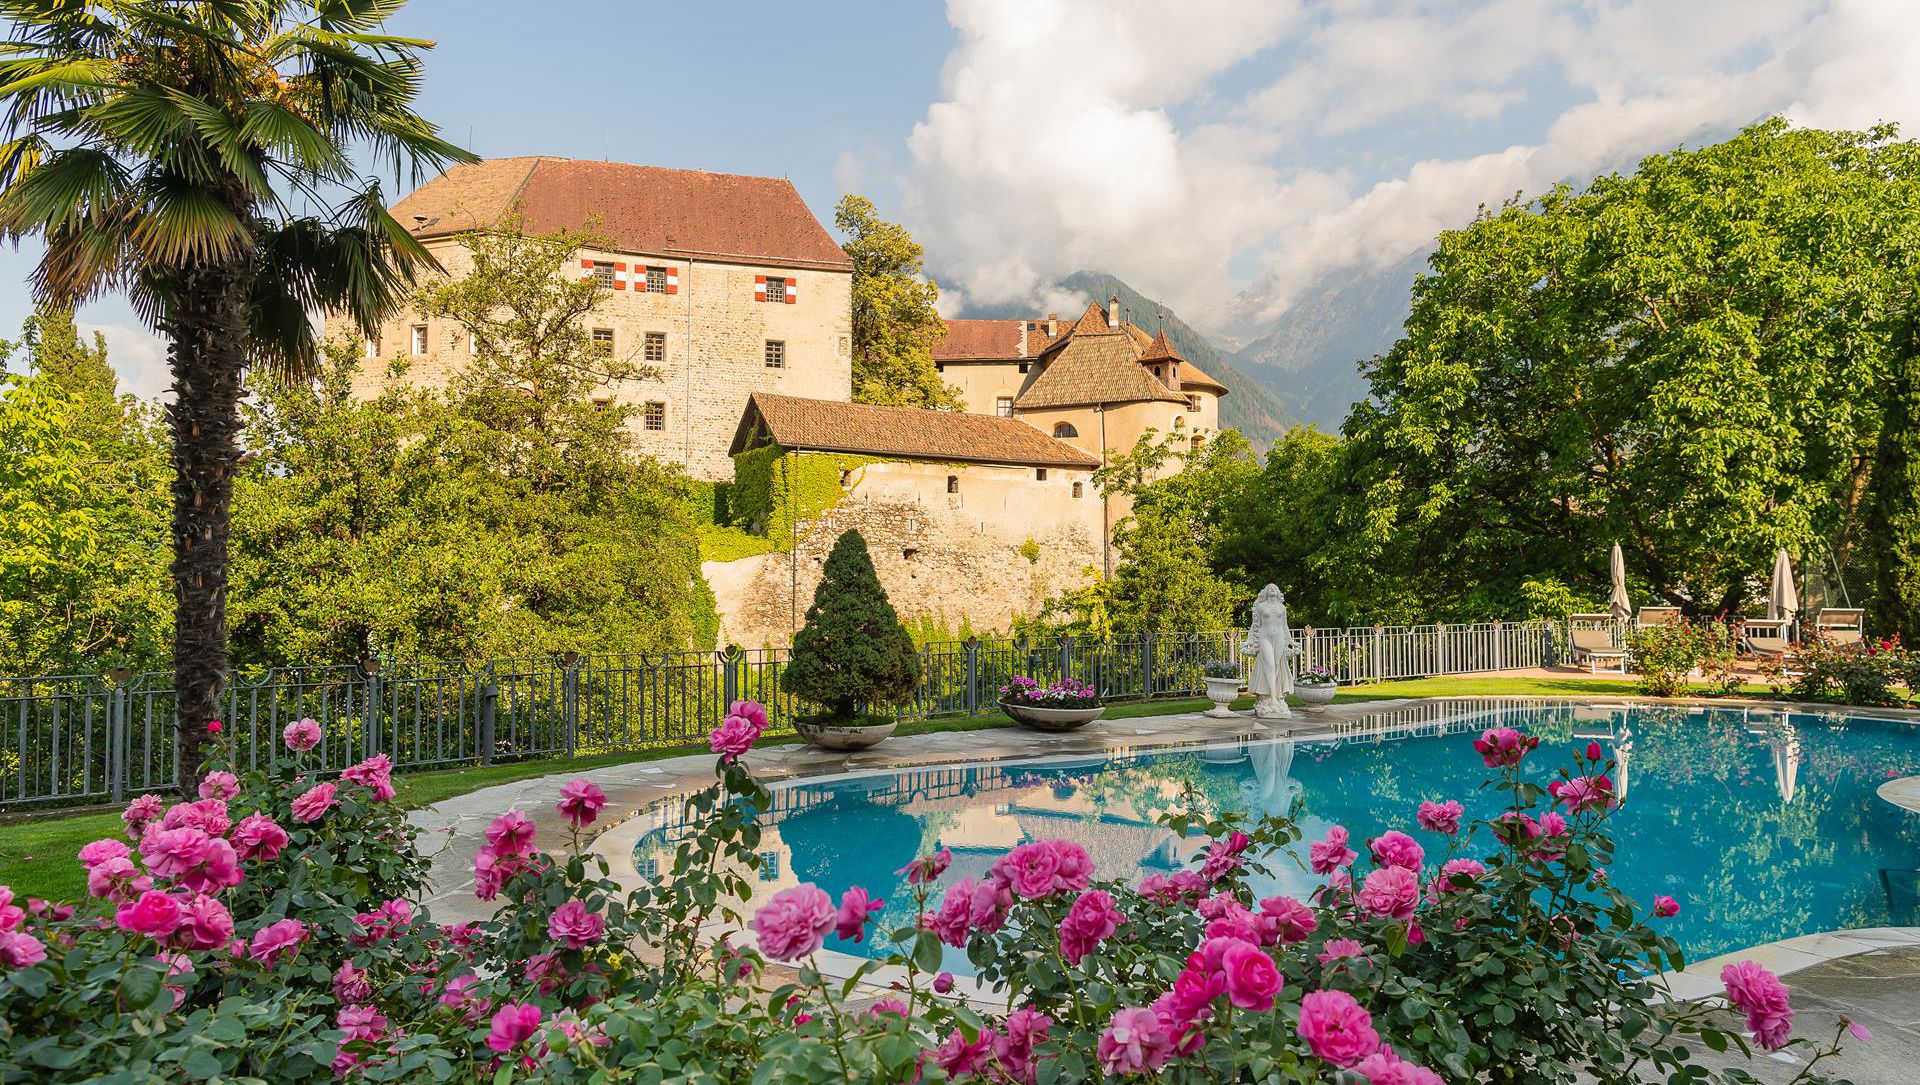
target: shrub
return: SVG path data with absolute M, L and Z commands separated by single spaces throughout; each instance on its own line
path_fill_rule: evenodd
M 847 720 L 871 705 L 901 705 L 912 700 L 921 674 L 918 655 L 878 579 L 862 535 L 850 530 L 840 536 L 824 564 L 823 576 L 801 630 L 795 635 L 790 660 L 783 674 L 786 687 L 805 700 L 821 705 L 830 719 Z
M 1796 646 L 1777 666 L 1778 675 L 1799 696 L 1815 700 L 1836 695 L 1846 703 L 1877 705 L 1893 704 L 1901 700 L 1893 687 L 1904 680 L 1912 690 L 1917 656 L 1903 649 L 1896 638 L 1842 646 L 1817 638 Z
M 1736 682 L 1731 676 L 1736 650 L 1735 634 L 1724 622 L 1683 620 L 1678 622 L 1635 630 L 1627 636 L 1631 664 L 1639 679 L 1640 692 L 1655 696 L 1673 696 L 1686 692 L 1689 674 L 1697 670 L 1707 671 L 1723 687 Z

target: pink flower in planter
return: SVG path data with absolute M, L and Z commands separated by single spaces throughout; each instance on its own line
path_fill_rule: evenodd
M 297 919 L 282 919 L 261 929 L 254 934 L 249 946 L 249 957 L 271 967 L 296 955 L 299 947 L 309 936 L 306 925 Z
M 1538 844 L 1530 856 L 1538 861 L 1549 862 L 1556 860 L 1565 852 L 1569 835 L 1569 827 L 1564 817 L 1557 812 L 1549 811 L 1542 814 L 1537 824 L 1539 831 Z
M 555 810 L 567 819 L 574 829 L 578 830 L 593 824 L 601 810 L 607 805 L 608 799 L 604 791 L 585 778 L 576 778 L 562 787 L 560 800 L 555 804 Z
M 605 919 L 602 915 L 592 912 L 581 901 L 569 901 L 560 905 L 549 915 L 548 936 L 553 940 L 564 944 L 571 949 L 581 949 L 599 941 L 604 937 Z
M 1659 895 L 1654 898 L 1653 911 L 1654 915 L 1664 918 L 1672 917 L 1678 914 L 1680 910 L 1680 906 L 1677 900 L 1671 896 L 1665 895 Z
M 235 828 L 230 838 L 241 861 L 256 859 L 263 862 L 270 862 L 277 858 L 289 843 L 288 833 L 268 816 L 261 813 L 254 813 L 244 818 Z
M 762 954 L 773 960 L 790 961 L 810 955 L 822 946 L 825 934 L 835 927 L 837 913 L 830 897 L 813 884 L 803 884 L 778 892 L 755 915 L 753 922 Z
M 1441 803 L 1423 801 L 1417 810 L 1416 821 L 1420 827 L 1429 831 L 1452 835 L 1458 832 L 1464 812 L 1463 804 L 1455 800 L 1448 800 Z
M 1351 1067 L 1379 1049 L 1379 1036 L 1372 1026 L 1370 1014 L 1348 993 L 1336 989 L 1308 992 L 1301 1001 L 1298 1032 L 1316 1056 L 1339 1067 Z
M 1359 904 L 1370 913 L 1385 918 L 1404 920 L 1412 916 L 1420 898 L 1419 875 L 1403 867 L 1380 867 L 1368 874 L 1357 896 Z
M 730 763 L 747 753 L 760 736 L 762 730 L 745 716 L 729 715 L 710 733 L 709 740 L 710 749 L 721 756 L 723 762 Z
M 1368 1056 L 1353 1067 L 1354 1071 L 1369 1081 L 1370 1085 L 1444 1085 L 1444 1081 L 1439 1074 L 1429 1069 L 1398 1058 L 1389 1046 L 1383 1046 L 1380 1050 Z
M 763 704 L 749 700 L 739 700 L 731 703 L 728 708 L 728 716 L 744 718 L 749 721 L 757 731 L 764 731 L 768 725 L 768 714 Z
M 543 1014 L 539 1006 L 529 1003 L 510 1003 L 492 1015 L 489 1032 L 485 1042 L 490 1049 L 501 1054 L 508 1053 L 534 1036 L 538 1031 Z
M 123 813 L 122 818 L 126 833 L 129 839 L 136 842 L 140 840 L 147 825 L 162 816 L 164 804 L 158 795 L 147 794 L 139 796 L 131 801 Z
M 185 904 L 180 922 L 169 937 L 170 943 L 182 949 L 195 950 L 211 950 L 227 945 L 234 933 L 234 924 L 228 909 L 216 898 L 203 894 L 197 894 Z
M 836 915 L 834 931 L 837 937 L 843 940 L 858 943 L 864 940 L 865 928 L 872 914 L 882 911 L 885 907 L 885 901 L 872 900 L 864 888 L 856 886 L 850 888 L 843 893 Z
M 292 752 L 304 752 L 312 749 L 320 743 L 323 736 L 322 729 L 318 722 L 311 718 L 304 718 L 287 725 L 283 730 L 282 739 L 285 746 Z
M 1539 738 L 1524 736 L 1514 728 L 1502 728 L 1486 730 L 1481 737 L 1473 742 L 1474 749 L 1481 754 L 1486 767 L 1495 769 L 1519 764 L 1539 743 Z
M 293 800 L 291 807 L 292 814 L 295 820 L 304 824 L 315 822 L 324 816 L 333 806 L 337 805 L 335 784 L 325 781 L 316 785 Z
M 1607 775 L 1575 777 L 1565 781 L 1554 781 L 1548 785 L 1547 790 L 1554 798 L 1556 803 L 1564 803 L 1570 813 L 1577 813 L 1587 810 L 1605 810 L 1616 804 L 1613 782 Z
M 373 801 L 380 802 L 388 801 L 396 795 L 391 783 L 392 763 L 386 754 L 380 754 L 345 769 L 342 774 L 343 779 L 367 788 L 372 792 Z
M 90 870 L 111 859 L 126 859 L 131 853 L 131 849 L 124 843 L 116 839 L 106 838 L 89 843 L 79 850 L 77 857 L 83 866 Z
M 523 811 L 509 810 L 494 819 L 485 832 L 488 846 L 496 856 L 515 856 L 530 850 L 536 834 L 536 827 Z
M 37 938 L 23 931 L 0 931 L 0 964 L 13 969 L 28 968 L 46 959 L 45 945 Z
M 116 924 L 127 932 L 157 939 L 163 938 L 172 933 L 182 920 L 182 907 L 176 899 L 163 892 L 148 889 L 135 902 L 121 905 L 116 912 Z
M 215 771 L 209 773 L 198 785 L 198 793 L 202 799 L 213 799 L 223 801 L 228 801 L 238 796 L 240 790 L 237 778 L 233 773 L 224 771 Z
M 1769 971 L 1753 961 L 1742 961 L 1726 966 L 1720 974 L 1729 1002 L 1746 1015 L 1748 1027 L 1762 1047 L 1768 1050 L 1778 1050 L 1790 1041 L 1793 1013 L 1789 1001 L 1789 989 Z
M 949 868 L 953 857 L 950 849 L 943 848 L 931 855 L 918 858 L 894 872 L 897 875 L 904 875 L 909 885 L 930 884 L 937 879 Z
M 1391 830 L 1369 842 L 1370 851 L 1376 864 L 1403 868 L 1416 872 L 1420 870 L 1424 860 L 1424 850 L 1413 838 L 1397 830 Z
M 1076 898 L 1059 926 L 1058 937 L 1061 952 L 1067 963 L 1076 965 L 1103 941 L 1114 934 L 1126 917 L 1118 911 L 1110 894 L 1100 890 L 1089 890 Z
M 1309 849 L 1311 869 L 1316 873 L 1324 875 L 1349 865 L 1357 858 L 1357 853 L 1348 847 L 1349 833 L 1344 827 L 1336 825 L 1329 828 L 1323 839 L 1312 843 Z
M 1151 1009 L 1131 1008 L 1117 1011 L 1098 1041 L 1097 1056 L 1105 1073 L 1114 1076 L 1138 1073 L 1156 1073 L 1165 1065 L 1173 1053 L 1173 1042 L 1157 1014 Z
M 1365 947 L 1359 942 L 1352 939 L 1329 939 L 1323 946 L 1317 958 L 1323 966 L 1330 966 L 1336 961 L 1344 959 L 1357 959 L 1365 956 Z
M 1245 942 L 1237 942 L 1228 946 L 1222 958 L 1229 1000 L 1238 1009 L 1268 1011 L 1273 1009 L 1283 982 L 1274 961 L 1264 950 Z
M 1210 919 L 1205 931 L 1208 939 L 1231 938 L 1255 944 L 1269 941 L 1265 921 L 1230 895 L 1223 893 L 1201 904 L 1199 911 Z
M 102 861 L 88 870 L 88 892 L 90 897 L 108 899 L 123 903 L 132 901 L 152 887 L 152 879 L 144 874 L 129 858 L 115 858 Z
M 1286 945 L 1303 941 L 1317 928 L 1317 918 L 1309 906 L 1291 897 L 1276 896 L 1260 900 L 1260 911 L 1273 935 L 1273 940 Z

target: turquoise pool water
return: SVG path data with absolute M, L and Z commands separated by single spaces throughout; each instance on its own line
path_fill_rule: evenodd
M 918 770 L 793 786 L 782 793 L 763 846 L 767 889 L 810 880 L 835 894 L 855 883 L 888 900 L 886 926 L 910 920 L 911 899 L 893 872 L 915 856 L 946 845 L 956 858 L 945 880 L 981 875 L 996 856 L 1027 839 L 1064 836 L 1087 846 L 1102 878 L 1178 869 L 1196 846 L 1154 823 L 1191 784 L 1215 808 L 1296 814 L 1309 840 L 1338 822 L 1358 841 L 1401 827 L 1433 847 L 1439 839 L 1413 828 L 1413 812 L 1422 799 L 1460 799 L 1474 818 L 1497 812 L 1497 798 L 1475 790 L 1488 773 L 1469 745 L 1486 725 L 1514 725 L 1544 740 L 1527 768 L 1541 782 L 1591 739 L 1625 763 L 1625 802 L 1613 821 L 1615 884 L 1644 903 L 1660 892 L 1680 898 L 1684 910 L 1668 927 L 1692 960 L 1794 935 L 1839 928 L 1920 924 L 1920 816 L 1897 809 L 1873 793 L 1889 777 L 1920 774 L 1920 727 L 1891 721 L 1750 710 L 1557 706 L 1516 710 L 1396 735 L 1364 734 L 1329 741 L 1266 741 L 1104 758 Z M 1259 891 L 1305 895 L 1319 880 L 1305 870 L 1303 845 L 1300 863 L 1276 862 L 1276 877 Z M 874 948 L 830 940 L 828 948 L 859 954 Z M 641 863 L 662 844 L 658 838 L 640 845 Z

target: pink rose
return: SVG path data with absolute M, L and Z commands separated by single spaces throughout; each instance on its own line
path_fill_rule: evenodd
M 1022 1007 L 1007 1015 L 1002 1023 L 1003 1031 L 993 1036 L 993 1053 L 998 1069 L 1013 1081 L 1028 1085 L 1033 1085 L 1036 1079 L 1037 1063 L 1033 1056 L 1034 1047 L 1048 1040 L 1052 1018 L 1030 1007 Z
M 1516 765 L 1539 744 L 1539 738 L 1523 736 L 1511 727 L 1486 730 L 1481 737 L 1473 742 L 1474 749 L 1482 755 L 1485 766 L 1489 768 L 1502 768 Z
M 567 981 L 568 975 L 557 951 L 549 951 L 531 956 L 524 964 L 524 974 L 526 981 L 535 985 L 538 992 L 543 996 L 551 996 Z
M 161 820 L 161 827 L 168 829 L 187 827 L 199 829 L 210 836 L 224 836 L 232 824 L 226 803 L 218 798 L 205 798 L 197 801 L 178 803 L 166 811 Z
M 768 725 L 768 715 L 764 706 L 759 702 L 748 700 L 741 700 L 730 703 L 727 715 L 744 718 L 752 724 L 757 731 L 764 731 Z
M 977 882 L 971 879 L 963 879 L 949 887 L 938 910 L 923 917 L 923 925 L 937 934 L 943 942 L 956 948 L 965 948 L 970 932 L 976 930 L 986 933 L 996 932 L 1003 926 L 1012 901 L 1010 888 L 998 881 L 990 878 Z
M 1010 887 L 1016 895 L 1028 899 L 1042 899 L 1062 892 L 1078 892 L 1087 888 L 1094 871 L 1093 864 L 1083 847 L 1066 840 L 1048 839 L 1018 846 L 996 860 L 991 869 L 992 876 Z
M 512 856 L 529 851 L 536 835 L 536 827 L 523 811 L 510 810 L 494 819 L 484 833 L 489 846 L 497 856 Z
M 821 947 L 826 933 L 835 927 L 837 911 L 828 895 L 813 884 L 803 884 L 778 892 L 755 915 L 753 922 L 762 954 L 773 960 L 790 961 L 810 955 Z
M 1308 992 L 1301 1001 L 1298 1032 L 1316 1056 L 1337 1066 L 1350 1068 L 1379 1048 L 1379 1038 L 1372 1026 L 1370 1014 L 1348 993 L 1336 989 Z
M 576 778 L 562 787 L 560 799 L 554 807 L 576 830 L 585 828 L 593 823 L 608 801 L 604 791 L 585 778 Z
M 270 967 L 295 955 L 299 947 L 309 936 L 305 924 L 295 919 L 282 919 L 257 931 L 250 942 L 249 957 Z
M 1725 966 L 1720 975 L 1730 1004 L 1745 1013 L 1748 1027 L 1762 1047 L 1771 1051 L 1786 1046 L 1790 1039 L 1793 1014 L 1789 1001 L 1789 989 L 1767 969 L 1752 961 L 1743 961 Z
M 386 754 L 380 754 L 349 767 L 341 773 L 343 779 L 369 789 L 372 793 L 373 801 L 384 802 L 394 797 L 395 792 L 391 784 L 392 763 Z
M 1260 903 L 1260 910 L 1276 941 L 1289 944 L 1304 941 L 1317 927 L 1317 919 L 1311 908 L 1302 902 L 1286 896 L 1276 896 L 1264 899 Z
M 932 988 L 935 993 L 944 995 L 951 993 L 955 986 L 954 976 L 950 972 L 942 971 L 933 979 Z
M 602 940 L 605 930 L 605 917 L 589 910 L 581 901 L 567 901 L 559 906 L 550 914 L 548 928 L 549 937 L 556 942 L 560 942 L 572 949 L 580 949 Z
M 129 858 L 117 858 L 103 861 L 88 870 L 88 892 L 90 897 L 110 899 L 120 902 L 130 902 L 140 894 L 152 888 L 152 879 L 142 873 Z
M 951 1081 L 964 1075 L 977 1073 L 984 1069 L 992 1051 L 992 1035 L 987 1033 L 981 1034 L 977 1040 L 969 1042 L 957 1027 L 939 1046 L 929 1053 L 931 1060 L 941 1067 Z
M 201 798 L 227 801 L 237 797 L 240 791 L 237 778 L 233 773 L 224 771 L 212 771 L 200 783 L 197 790 Z
M 1349 832 L 1343 827 L 1337 825 L 1329 828 L 1323 839 L 1312 843 L 1309 849 L 1311 869 L 1316 873 L 1325 875 L 1350 864 L 1357 858 L 1357 853 L 1348 847 Z
M 154 828 L 145 832 L 139 848 L 149 870 L 154 876 L 170 879 L 189 889 L 203 892 L 237 885 L 243 878 L 234 849 L 228 841 L 211 836 L 199 828 L 185 826 L 178 828 Z
M 878 1020 L 884 1016 L 890 1015 L 905 1018 L 908 1014 L 908 1007 L 906 1003 L 897 999 L 889 998 L 881 998 L 868 1007 L 865 1015 L 871 1019 Z
M 1390 830 L 1370 842 L 1370 851 L 1376 864 L 1399 867 L 1418 872 L 1424 861 L 1424 850 L 1413 838 L 1397 830 Z
M 1110 894 L 1100 890 L 1088 890 L 1075 899 L 1059 926 L 1058 935 L 1060 950 L 1067 963 L 1076 965 L 1103 941 L 1114 934 L 1126 917 L 1117 910 Z
M 124 931 L 157 939 L 170 935 L 182 921 L 182 908 L 176 899 L 163 892 L 147 890 L 135 902 L 121 905 L 116 912 L 116 923 Z
M 1243 864 L 1239 851 L 1234 850 L 1229 841 L 1215 841 L 1209 848 L 1201 870 L 1201 876 L 1209 883 L 1215 883 L 1240 868 Z
M 1548 785 L 1547 790 L 1554 798 L 1556 803 L 1565 803 L 1570 813 L 1577 813 L 1587 810 L 1606 810 L 1616 804 L 1613 782 L 1607 775 L 1601 774 L 1588 777 L 1575 777 L 1565 781 L 1554 781 Z
M 78 858 L 84 867 L 91 869 L 110 859 L 126 859 L 132 851 L 125 843 L 115 839 L 107 838 L 88 843 L 78 853 Z
M 290 751 L 303 752 L 310 750 L 320 743 L 323 736 L 321 727 L 315 719 L 304 718 L 287 725 L 284 729 L 282 735 L 283 742 Z
M 490 1007 L 490 1001 L 472 990 L 479 984 L 479 978 L 472 974 L 464 974 L 448 981 L 438 1000 L 439 1004 L 454 1011 L 471 1024 L 477 1024 Z
M 729 715 L 710 733 L 709 740 L 710 749 L 721 756 L 723 762 L 730 763 L 747 753 L 761 734 L 761 729 L 745 716 Z
M 1439 1074 L 1429 1069 L 1398 1058 L 1389 1045 L 1368 1056 L 1353 1067 L 1353 1071 L 1367 1079 L 1370 1085 L 1444 1085 L 1444 1081 Z
M 0 964 L 13 969 L 28 968 L 46 959 L 45 945 L 37 938 L 23 931 L 0 931 Z
M 349 1044 L 378 1042 L 385 1037 L 389 1021 L 372 1006 L 349 1006 L 341 1008 L 336 1019 L 336 1027 L 345 1033 L 332 1065 L 337 1074 L 345 1074 L 361 1062 L 361 1056 L 347 1050 Z
M 354 967 L 351 961 L 343 961 L 332 977 L 332 988 L 336 1001 L 344 1005 L 353 1005 L 369 1002 L 373 996 L 369 972 Z
M 1539 840 L 1537 847 L 1531 853 L 1532 858 L 1542 861 L 1552 861 L 1564 854 L 1569 836 L 1569 827 L 1564 817 L 1554 810 L 1542 814 L 1537 824 Z
M 1456 800 L 1448 800 L 1442 803 L 1423 801 L 1417 810 L 1416 820 L 1420 827 L 1429 831 L 1452 835 L 1458 832 L 1464 812 L 1464 806 Z
M 1677 900 L 1671 896 L 1660 895 L 1655 897 L 1653 911 L 1656 916 L 1666 918 L 1677 915 L 1681 909 Z
M 1469 858 L 1460 858 L 1447 861 L 1441 867 L 1441 890 L 1446 891 L 1460 891 L 1470 887 L 1456 884 L 1460 878 L 1476 879 L 1485 873 L 1486 867 L 1477 860 Z
M 131 801 L 121 816 L 129 839 L 138 842 L 148 824 L 162 815 L 164 804 L 157 794 L 142 795 Z
M 1246 942 L 1236 942 L 1226 948 L 1222 960 L 1229 999 L 1235 1007 L 1247 1010 L 1269 1011 L 1273 1009 L 1283 982 L 1274 961 L 1264 950 Z
M 915 859 L 905 866 L 895 871 L 895 875 L 903 875 L 910 885 L 929 884 L 936 880 L 949 868 L 953 857 L 950 849 L 943 848 L 931 855 Z
M 486 1043 L 489 1048 L 501 1054 L 506 1054 L 535 1035 L 538 1031 L 543 1016 L 540 1007 L 530 1003 L 512 1003 L 503 1007 L 492 1016 Z
M 324 816 L 328 810 L 337 804 L 335 784 L 328 782 L 324 782 L 316 785 L 293 800 L 291 804 L 291 811 L 295 820 L 304 824 L 315 822 Z
M 238 858 L 242 861 L 257 859 L 263 862 L 270 862 L 277 858 L 289 843 L 289 837 L 285 830 L 265 814 L 255 813 L 244 818 L 235 828 L 230 838 L 235 847 Z
M 843 940 L 858 943 L 864 940 L 865 928 L 870 916 L 885 909 L 885 901 L 872 900 L 864 888 L 855 886 L 844 892 L 836 915 L 834 930 L 837 937 Z
M 188 901 L 183 909 L 180 922 L 169 937 L 170 943 L 180 948 L 190 950 L 208 950 L 226 946 L 233 936 L 234 923 L 226 907 L 216 898 L 203 894 L 197 894 Z
M 1337 960 L 1362 958 L 1365 954 L 1364 946 L 1360 942 L 1350 939 L 1330 939 L 1324 943 L 1317 958 L 1323 966 L 1330 966 Z
M 1165 1065 L 1173 1053 L 1173 1042 L 1155 1011 L 1142 1008 L 1118 1010 L 1097 1043 L 1097 1056 L 1105 1072 L 1112 1076 L 1139 1073 L 1155 1073 Z
M 1391 866 L 1378 868 L 1368 874 L 1357 896 L 1358 903 L 1369 912 L 1379 917 L 1403 920 L 1412 916 L 1420 898 L 1419 875 L 1403 867 Z

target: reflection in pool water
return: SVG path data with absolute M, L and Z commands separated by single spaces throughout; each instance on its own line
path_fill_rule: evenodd
M 1498 721 L 1543 737 L 1528 769 L 1541 784 L 1591 739 L 1624 765 L 1617 775 L 1627 798 L 1610 825 L 1616 844 L 1614 882 L 1644 904 L 1662 892 L 1681 899 L 1684 911 L 1667 924 L 1691 960 L 1785 937 L 1831 929 L 1920 923 L 1920 820 L 1873 795 L 1886 778 L 1920 773 L 1920 728 L 1891 721 L 1746 709 L 1557 707 L 1502 711 Z M 1474 791 L 1488 775 L 1469 743 L 1493 719 L 1483 716 L 1412 734 L 1368 732 L 1324 741 L 1263 740 L 1219 747 L 1019 764 L 988 764 L 908 771 L 781 788 L 762 845 L 764 891 L 811 881 L 835 894 L 856 883 L 890 904 L 877 930 L 910 923 L 911 897 L 893 872 L 915 856 L 945 845 L 956 857 L 945 881 L 983 874 L 996 856 L 1026 840 L 1063 836 L 1087 847 L 1103 879 L 1178 869 L 1200 845 L 1156 824 L 1155 817 L 1178 807 L 1189 785 L 1213 809 L 1296 813 L 1308 839 L 1342 823 L 1360 840 L 1392 828 L 1405 828 L 1437 852 L 1439 840 L 1412 827 L 1414 809 L 1423 799 L 1459 798 L 1475 818 L 1498 812 L 1495 795 Z M 1274 861 L 1275 877 L 1257 891 L 1305 895 L 1319 880 L 1307 872 L 1302 862 Z M 636 855 L 644 873 L 667 848 L 668 830 L 643 838 Z M 830 940 L 828 948 L 859 954 L 878 950 Z M 964 970 L 962 956 L 949 952 L 949 967 Z M 1476 854 L 1493 847 L 1484 833 Z

